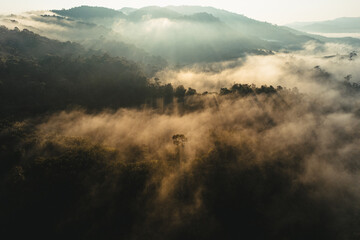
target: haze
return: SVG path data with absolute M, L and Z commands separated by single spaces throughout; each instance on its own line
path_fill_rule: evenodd
M 158 0 L 149 2 L 144 0 L 136 1 L 117 1 L 113 0 L 109 1 L 79 0 L 75 1 L 71 0 L 58 1 L 38 0 L 34 1 L 22 0 L 16 0 L 12 1 L 3 1 L 0 13 L 15 13 L 39 9 L 39 10 L 69 8 L 82 5 L 101 6 L 117 9 L 124 7 L 131 7 L 138 8 L 150 5 L 164 6 L 173 5 L 191 5 L 210 6 L 223 9 L 242 14 L 251 18 L 276 24 L 284 24 L 299 21 L 318 21 L 332 19 L 342 17 L 359 17 L 358 9 L 360 9 L 360 1 L 356 0 L 319 0 L 315 1 L 307 0 L 300 1 L 296 0 L 267 0 L 237 1 L 235 2 L 230 0 L 218 1 L 213 0 L 209 1 L 195 0 L 172 0 L 168 1 Z
M 0 14 L 0 234 L 3 239 L 26 239 L 34 235 L 39 240 L 45 239 L 130 240 L 220 240 L 246 239 L 257 240 L 360 240 L 360 37 L 360 19 L 354 11 L 360 5 L 354 1 L 260 1 L 122 1 L 15 1 L 0 5 L 7 14 Z M 316 22 L 311 21 L 338 18 Z

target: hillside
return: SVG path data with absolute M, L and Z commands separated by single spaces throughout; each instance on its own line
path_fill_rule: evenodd
M 280 44 L 294 45 L 303 43 L 304 42 L 310 40 L 310 38 L 306 36 L 295 36 L 290 32 L 278 26 L 265 22 L 260 22 L 242 15 L 210 7 L 204 7 L 182 6 L 178 7 L 174 6 L 170 6 L 166 8 L 185 14 L 191 14 L 205 12 L 213 15 L 218 18 L 229 26 L 235 31 L 238 31 L 247 36 L 256 37 L 268 41 L 277 42 Z
M 48 39 L 27 30 L 9 30 L 3 27 L 0 30 L 0 118 L 12 116 L 26 116 L 64 109 L 68 106 L 82 106 L 91 109 L 96 109 L 107 107 L 131 106 L 145 102 L 146 94 L 149 90 L 147 80 L 141 67 L 133 62 L 123 58 L 109 56 L 101 51 L 86 50 L 79 44 Z
M 312 37 L 296 35 L 279 27 L 266 23 L 259 22 L 240 15 L 212 8 L 198 7 L 153 7 L 125 10 L 127 14 L 122 21 L 116 24 L 109 24 L 105 26 L 111 28 L 127 41 L 133 43 L 154 55 L 159 55 L 172 63 L 179 64 L 186 64 L 204 61 L 208 62 L 234 59 L 243 56 L 248 53 L 255 54 L 263 54 L 267 52 L 260 49 L 278 51 L 282 49 L 300 49 L 302 44 L 310 40 L 315 40 Z
M 39 58 L 44 57 L 49 55 L 64 56 L 72 56 L 81 55 L 85 53 L 84 48 L 80 45 L 75 43 L 67 42 L 63 42 L 52 40 L 34 33 L 26 29 L 22 31 L 16 28 L 14 30 L 10 30 L 4 27 L 0 27 L 0 53 L 3 57 L 10 56 L 16 56 L 26 58 Z
M 289 24 L 286 26 L 299 30 L 307 32 L 326 33 L 360 33 L 360 17 L 355 18 L 345 17 L 344 18 L 340 18 L 332 20 L 315 22 L 300 22 Z
M 47 37 L 64 41 L 76 41 L 87 47 L 107 52 L 114 56 L 121 56 L 148 66 L 146 71 L 150 74 L 166 65 L 166 61 L 172 65 L 183 65 L 201 62 L 211 62 L 238 59 L 249 54 L 262 55 L 271 52 L 300 50 L 309 40 L 320 43 L 333 42 L 360 45 L 360 40 L 338 38 L 334 39 L 312 35 L 288 28 L 254 20 L 238 14 L 210 7 L 185 6 L 179 7 L 170 6 L 166 7 L 157 7 L 153 6 L 137 9 L 125 8 L 123 13 L 119 10 L 96 7 L 83 6 L 65 10 L 54 10 L 50 13 L 7 17 L 0 20 L 4 24 L 12 28 L 28 29 Z
M 176 19 L 182 16 L 181 15 L 181 14 L 171 10 L 164 8 L 153 6 L 149 7 L 147 7 L 141 8 L 131 12 L 126 18 L 127 20 L 134 21 L 143 21 L 147 19 L 165 18 L 170 19 Z
M 65 16 L 72 18 L 84 19 L 85 20 L 95 18 L 122 18 L 126 16 L 122 13 L 122 12 L 107 8 L 101 7 L 81 6 L 80 7 L 76 7 L 68 10 L 62 9 L 64 10 L 52 10 L 52 13 L 53 12 L 60 15 Z

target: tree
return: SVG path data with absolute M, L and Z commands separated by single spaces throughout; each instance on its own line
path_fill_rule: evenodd
M 187 90 L 185 95 L 188 96 L 196 95 L 197 93 L 195 89 L 189 88 L 187 89 L 189 90 Z
M 183 85 L 178 86 L 175 90 L 175 94 L 174 94 L 176 98 L 183 99 L 185 95 L 186 91 L 186 90 Z

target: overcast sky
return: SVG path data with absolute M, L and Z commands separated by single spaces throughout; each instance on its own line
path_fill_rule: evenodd
M 283 24 L 298 21 L 312 21 L 332 19 L 340 17 L 360 17 L 360 0 L 215 0 L 206 1 L 202 0 L 156 0 L 152 1 L 138 0 L 83 0 L 0 0 L 0 13 L 16 13 L 33 10 L 43 10 L 69 8 L 82 5 L 101 6 L 117 9 L 124 7 L 133 7 L 137 8 L 145 6 L 155 5 L 159 6 L 176 5 L 192 5 L 211 6 L 242 14 L 248 17 L 277 24 Z

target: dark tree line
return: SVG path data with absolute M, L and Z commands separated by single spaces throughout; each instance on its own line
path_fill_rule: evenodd
M 230 89 L 226 88 L 221 88 L 220 93 L 220 95 L 234 94 L 235 93 L 240 95 L 241 96 L 245 96 L 257 94 L 272 94 L 277 92 L 277 90 L 281 90 L 284 89 L 280 86 L 276 87 L 278 88 L 276 89 L 272 86 L 270 86 L 262 85 L 260 88 L 255 86 L 253 83 L 252 85 L 246 84 L 234 84 Z
M 0 106 L 2 114 L 6 114 L 23 112 L 38 113 L 64 109 L 71 105 L 78 105 L 92 109 L 126 107 L 130 106 L 139 105 L 145 101 L 147 89 L 147 80 L 140 70 L 135 64 L 119 58 L 112 58 L 107 55 L 99 56 L 72 58 L 67 58 L 55 56 L 48 56 L 38 61 L 15 58 L 10 58 L 0 62 Z
M 69 58 L 57 56 L 50 56 L 44 57 L 39 60 L 10 57 L 0 62 L 0 107 L 2 117 L 13 115 L 31 116 L 42 113 L 56 111 L 79 106 L 90 110 L 115 109 L 122 107 L 139 107 L 147 103 L 153 103 L 152 107 L 156 107 L 156 99 L 162 99 L 165 105 L 173 103 L 174 99 L 183 103 L 186 97 L 199 95 L 195 89 L 190 88 L 186 89 L 182 86 L 174 87 L 170 84 L 150 83 L 137 65 L 124 59 L 106 55 L 88 57 Z M 221 89 L 220 94 L 237 93 L 241 96 L 252 94 L 270 94 L 276 92 L 275 88 L 263 86 L 259 88 L 245 84 L 235 84 L 230 90 Z

